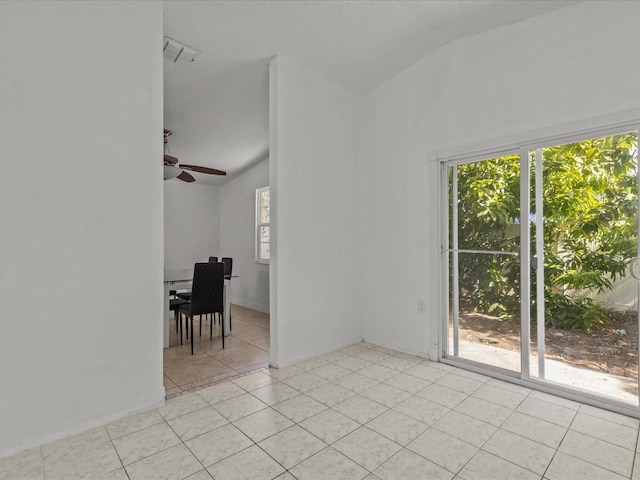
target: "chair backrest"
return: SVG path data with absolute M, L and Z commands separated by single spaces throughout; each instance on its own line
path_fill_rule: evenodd
M 196 263 L 194 267 L 194 272 L 191 299 L 191 315 L 198 315 L 219 312 L 223 312 L 224 308 L 223 296 L 224 294 L 224 265 L 221 263 Z
M 222 257 L 221 261 L 224 265 L 224 275 L 228 277 L 232 275 L 232 273 L 233 259 L 228 257 Z
M 218 257 L 216 256 L 210 256 L 209 259 L 209 263 L 218 263 Z

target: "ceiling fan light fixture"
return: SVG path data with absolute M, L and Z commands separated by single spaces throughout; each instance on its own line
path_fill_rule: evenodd
M 168 165 L 164 165 L 164 180 L 168 180 L 174 178 L 175 178 L 182 173 L 181 169 L 177 167 Z

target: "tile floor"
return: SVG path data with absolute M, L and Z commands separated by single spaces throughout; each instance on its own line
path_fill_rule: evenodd
M 360 343 L 280 369 L 264 369 L 170 398 L 164 406 L 0 461 L 0 478 L 7 480 L 142 479 L 236 480 L 243 479 L 316 480 L 364 479 L 368 480 L 445 479 L 467 480 L 482 479 L 640 479 L 638 460 L 638 420 L 370 344 Z
M 209 323 L 204 321 L 202 335 L 200 337 L 197 316 L 194 325 L 197 333 L 194 339 L 194 354 L 191 355 L 190 340 L 186 339 L 186 332 L 183 331 L 183 345 L 180 345 L 179 336 L 175 331 L 175 321 L 170 323 L 170 347 L 164 350 L 164 384 L 167 397 L 220 381 L 244 373 L 267 367 L 269 362 L 269 315 L 234 305 L 231 305 L 232 323 L 232 335 L 225 338 L 225 350 L 222 349 L 220 326 L 215 325 L 213 339 L 209 340 Z

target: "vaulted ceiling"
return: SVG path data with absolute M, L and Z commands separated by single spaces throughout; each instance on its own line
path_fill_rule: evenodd
M 164 1 L 164 31 L 166 35 L 201 51 L 193 63 L 164 61 L 164 126 L 174 132 L 169 141 L 170 152 L 183 163 L 200 165 L 227 171 L 228 175 L 224 177 L 193 173 L 198 183 L 222 185 L 268 156 L 268 61 L 275 55 L 282 55 L 361 96 L 447 42 L 570 6 L 578 1 L 506 0 L 343 0 L 323 1 L 305 0 L 219 1 Z

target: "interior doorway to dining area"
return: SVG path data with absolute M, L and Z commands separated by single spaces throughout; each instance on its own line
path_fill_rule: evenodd
M 202 335 L 200 335 L 199 318 L 194 318 L 194 352 L 192 356 L 190 339 L 186 340 L 186 329 L 183 321 L 183 342 L 181 346 L 179 333 L 174 322 L 170 322 L 169 347 L 163 350 L 165 395 L 169 397 L 180 393 L 209 385 L 234 376 L 267 367 L 269 363 L 270 321 L 269 315 L 261 312 L 232 304 L 230 310 L 232 321 L 232 334 L 225 337 L 225 347 L 222 349 L 221 329 L 216 317 L 213 327 L 213 339 L 209 336 L 211 317 L 202 316 Z

